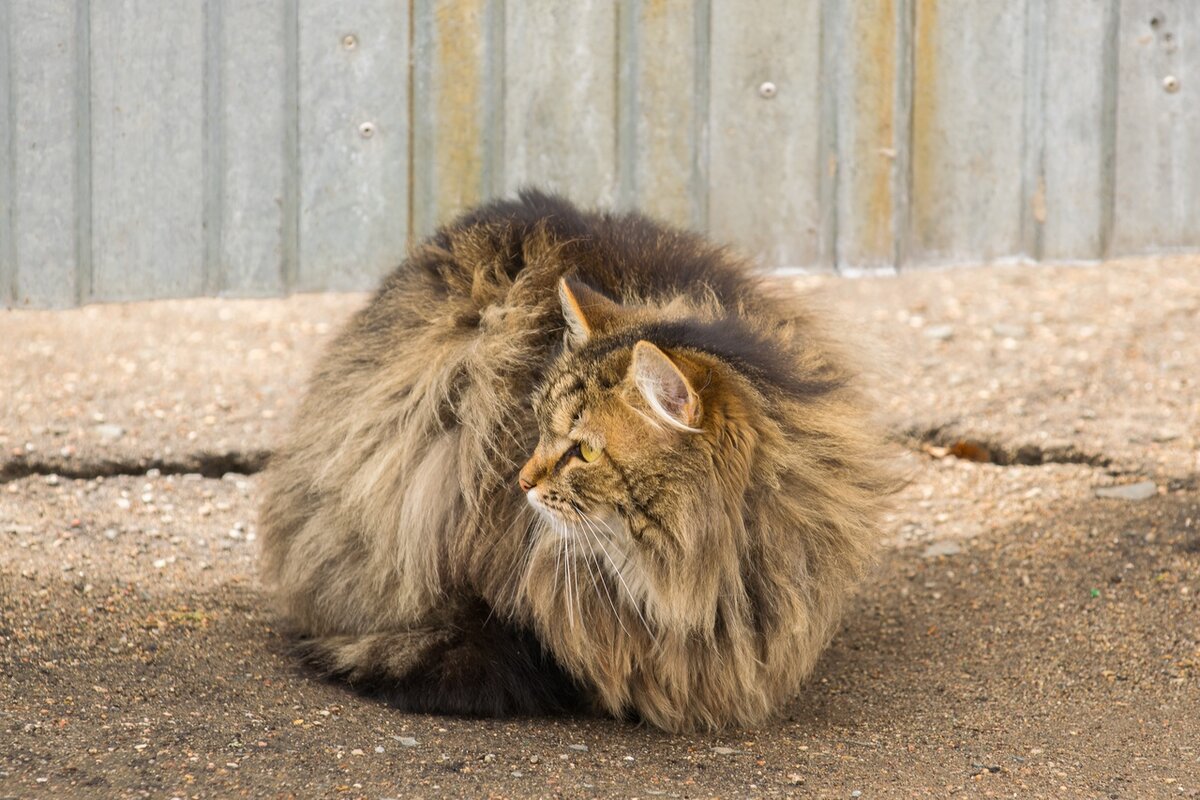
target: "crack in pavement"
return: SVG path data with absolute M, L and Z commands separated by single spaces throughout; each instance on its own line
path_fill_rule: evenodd
M 1037 466 L 1047 464 L 1081 464 L 1097 467 L 1111 467 L 1116 460 L 1104 454 L 1086 451 L 1070 443 L 1041 444 L 1031 443 L 1012 444 L 988 437 L 969 434 L 953 427 L 955 423 L 947 423 L 929 428 L 909 428 L 902 434 L 906 444 L 918 451 L 936 458 L 950 456 L 978 463 L 989 463 L 1001 466 Z
M 265 449 L 251 451 L 203 452 L 186 454 L 176 458 L 148 457 L 63 460 L 22 457 L 15 458 L 0 465 L 0 484 L 38 475 L 53 475 L 73 479 L 93 479 L 98 477 L 137 476 L 156 470 L 163 475 L 197 474 L 209 478 L 219 478 L 228 473 L 250 475 L 263 471 L 269 459 L 271 452 Z

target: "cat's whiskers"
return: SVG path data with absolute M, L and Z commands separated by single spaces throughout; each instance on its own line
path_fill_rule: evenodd
M 569 547 L 570 538 L 560 522 L 556 520 L 555 526 L 560 538 L 563 556 L 564 588 L 567 614 L 570 627 L 574 629 L 572 578 L 571 577 L 571 556 Z
M 611 566 L 614 573 L 624 588 L 630 600 L 630 604 L 634 609 L 651 639 L 657 644 L 658 640 L 641 610 L 640 604 L 626 581 L 621 570 L 617 565 L 605 546 L 602 539 L 598 539 L 600 546 Z M 587 517 L 593 522 L 603 524 L 613 538 L 617 535 L 608 521 L 601 517 L 592 517 Z
M 592 575 L 594 587 L 598 584 L 597 589 L 598 594 L 601 586 L 616 619 L 623 632 L 628 636 L 629 632 L 624 625 L 623 616 L 618 610 L 607 581 L 603 575 L 603 569 L 598 560 L 593 542 L 604 548 L 600 541 L 601 533 L 594 523 L 577 504 L 571 502 L 584 526 L 583 530 L 591 559 L 595 566 L 596 572 L 592 572 L 592 568 L 589 564 L 589 571 Z
M 582 544 L 587 548 L 583 559 L 584 565 L 587 570 L 597 594 L 601 591 L 597 581 L 596 573 L 593 568 L 592 559 L 594 555 L 590 540 L 590 532 L 585 528 L 575 528 L 576 532 L 582 535 Z
M 578 536 L 568 536 L 571 555 L 571 562 L 574 568 L 572 583 L 575 604 L 579 612 L 580 624 L 583 625 L 583 614 L 582 601 L 580 593 L 578 565 Z
M 528 578 L 528 574 L 532 565 L 534 552 L 539 538 L 534 535 L 533 527 L 537 521 L 536 515 L 528 507 L 520 513 L 529 515 L 524 532 L 525 544 L 519 568 L 513 571 L 510 586 L 508 605 L 509 609 L 508 616 L 510 620 L 515 614 L 515 610 L 518 604 L 518 594 L 522 586 Z
M 511 536 L 513 529 L 521 524 L 524 517 L 529 517 L 525 524 L 524 537 L 525 543 L 508 580 L 508 618 L 512 618 L 516 602 L 516 597 L 525 574 L 528 570 L 536 539 L 532 535 L 532 527 L 535 519 L 532 508 L 526 506 L 519 509 L 510 523 L 505 537 Z M 485 624 L 495 614 L 496 604 L 490 604 L 489 612 L 485 620 Z M 500 538 L 496 539 L 488 550 L 488 554 L 494 549 Z
M 555 530 L 556 535 L 559 540 L 556 544 L 554 578 L 555 582 L 554 593 L 558 594 L 558 582 L 560 575 L 564 574 L 563 557 L 565 549 L 561 536 L 557 534 L 557 530 Z M 563 583 L 563 591 L 566 592 L 566 581 L 564 576 Z

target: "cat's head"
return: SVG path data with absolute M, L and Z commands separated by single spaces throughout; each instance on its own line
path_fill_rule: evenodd
M 590 549 L 615 576 L 644 595 L 635 599 L 651 606 L 688 581 L 708 582 L 703 576 L 712 572 L 703 560 L 732 555 L 730 523 L 740 528 L 741 497 L 749 481 L 749 465 L 755 444 L 754 426 L 747 424 L 748 399 L 735 368 L 699 348 L 679 346 L 689 321 L 684 307 L 623 306 L 575 281 L 563 280 L 558 289 L 566 326 L 566 346 L 532 399 L 540 441 L 520 473 L 519 484 L 529 502 L 549 524 L 551 532 Z

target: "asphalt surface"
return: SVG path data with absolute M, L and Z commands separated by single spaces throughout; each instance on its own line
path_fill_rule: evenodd
M 200 300 L 0 313 L 0 660 L 0 797 L 707 797 L 814 796 L 1200 797 L 1200 259 L 1192 257 L 1077 267 L 1005 267 L 854 280 L 803 278 L 781 282 L 787 291 L 815 291 L 859 344 L 908 483 L 885 522 L 882 558 L 813 679 L 781 718 L 758 729 L 676 737 L 610 720 L 581 717 L 482 721 L 403 714 L 313 678 L 290 660 L 256 579 L 256 471 L 285 426 L 316 352 L 363 296 L 310 296 L 279 300 Z

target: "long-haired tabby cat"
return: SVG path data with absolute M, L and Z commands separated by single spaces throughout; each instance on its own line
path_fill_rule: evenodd
M 324 353 L 289 437 L 270 463 L 261 515 L 264 572 L 310 663 L 405 709 L 478 715 L 530 714 L 587 706 L 675 731 L 759 723 L 793 695 L 833 633 L 846 597 L 874 547 L 876 515 L 887 480 L 846 367 L 797 298 L 773 298 L 739 259 L 693 235 L 661 226 L 640 216 L 583 212 L 558 197 L 528 191 L 468 213 L 418 247 Z

